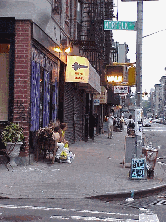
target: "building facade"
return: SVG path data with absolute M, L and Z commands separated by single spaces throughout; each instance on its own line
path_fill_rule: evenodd
M 110 0 L 106 1 L 102 0 L 91 1 L 67 0 L 41 0 L 32 1 L 32 0 L 25 1 L 15 0 L 10 1 L 2 0 L 0 6 L 0 51 L 1 69 L 0 73 L 2 98 L 0 102 L 0 131 L 10 122 L 17 122 L 24 127 L 24 131 L 25 141 L 24 152 L 26 156 L 35 149 L 34 136 L 40 127 L 46 127 L 51 122 L 59 118 L 61 122 L 66 122 L 68 125 L 66 136 L 71 143 L 77 140 L 87 140 L 91 135 L 91 127 L 90 120 L 93 113 L 93 95 L 101 92 L 101 85 L 103 81 L 105 63 L 110 53 L 108 46 L 112 37 L 108 33 L 106 36 L 103 30 L 102 19 L 106 16 L 107 10 L 113 7 Z M 84 83 L 75 81 L 71 82 L 66 81 L 67 54 L 64 50 L 70 47 L 71 51 L 67 56 L 75 56 L 88 58 L 89 64 L 89 75 L 88 82 Z M 55 50 L 59 47 L 60 51 Z
M 152 108 L 154 114 L 154 118 L 155 117 L 166 119 L 166 76 L 162 76 L 160 80 L 160 84 L 155 84 L 155 88 L 154 92 L 151 93 L 151 104 L 153 104 L 151 108 Z

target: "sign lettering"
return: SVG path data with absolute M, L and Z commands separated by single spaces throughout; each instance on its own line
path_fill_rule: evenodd
M 134 26 L 136 26 L 136 22 L 134 21 L 131 22 L 127 21 L 116 21 L 108 20 L 104 20 L 104 30 L 132 30 L 136 31 L 136 27 Z

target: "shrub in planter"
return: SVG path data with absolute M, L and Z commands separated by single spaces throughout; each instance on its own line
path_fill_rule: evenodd
M 21 142 L 23 143 L 24 137 L 23 133 L 23 129 L 20 125 L 19 127 L 19 124 L 13 123 L 11 123 L 5 127 L 1 135 L 2 141 L 5 145 L 10 142 L 10 143 L 14 143 Z

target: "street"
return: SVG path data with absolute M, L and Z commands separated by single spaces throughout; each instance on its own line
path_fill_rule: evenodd
M 67 220 L 70 221 L 109 221 L 132 222 L 139 221 L 139 215 L 153 215 L 153 218 L 156 218 L 156 214 L 160 222 L 166 222 L 165 211 L 166 207 L 165 192 L 161 193 L 139 199 L 135 199 L 135 197 L 133 202 L 129 202 L 124 199 L 109 201 L 105 201 L 85 199 L 66 199 L 62 198 L 58 199 L 20 199 L 0 200 L 0 220 L 4 222 L 15 221 L 19 222 L 24 221 L 40 221 L 44 222 L 48 221 L 59 222 Z
M 165 191 L 163 191 L 159 193 L 153 193 L 152 195 L 142 196 L 138 198 L 134 196 L 134 200 L 130 201 L 131 200 L 127 198 L 113 199 L 104 198 L 103 200 L 86 198 L 82 198 L 78 196 L 65 198 L 62 197 L 58 198 L 42 198 L 41 196 L 32 198 L 18 198 L 0 199 L 0 221 L 7 222 L 15 221 L 19 222 L 24 221 L 43 221 L 41 222 L 52 221 L 59 222 L 67 220 L 70 221 L 119 221 L 124 222 L 147 221 L 153 221 L 166 222 L 166 195 Z M 165 160 L 166 152 L 165 138 L 166 136 L 166 126 L 159 124 L 154 124 L 150 127 L 143 127 L 143 135 L 145 135 L 147 142 L 152 142 L 154 147 L 161 146 L 156 164 L 160 164 L 165 175 L 166 158 Z M 120 137 L 122 136 L 121 132 L 114 132 L 113 139 L 114 143 L 114 137 L 118 136 Z M 69 192 L 74 190 L 70 185 L 69 187 Z M 66 165 L 62 165 L 63 167 L 68 166 Z M 100 173 L 103 174 L 102 170 Z M 98 179 L 102 178 L 102 174 L 100 178 Z
M 146 138 L 146 142 L 148 145 L 150 141 L 151 143 L 152 141 L 153 147 L 158 148 L 156 147 L 160 146 L 160 149 L 158 153 L 158 158 L 157 162 L 159 162 L 166 167 L 166 125 L 156 123 L 152 123 L 151 127 L 143 127 L 143 134 Z

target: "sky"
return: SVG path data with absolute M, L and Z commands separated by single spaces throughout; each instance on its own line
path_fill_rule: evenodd
M 143 36 L 145 36 L 157 32 L 157 33 L 143 38 L 142 45 L 142 92 L 149 92 L 152 87 L 153 89 L 155 84 L 159 84 L 159 81 L 162 76 L 166 75 L 165 66 L 166 68 L 166 14 L 165 16 L 166 10 L 166 0 L 161 0 L 157 1 L 143 1 Z M 121 44 L 123 44 L 125 41 L 129 48 L 129 51 L 126 58 L 130 59 L 130 62 L 136 62 L 136 37 L 137 31 L 129 31 L 113 30 L 113 39 Z M 137 2 L 121 2 L 121 0 L 114 0 L 115 6 L 118 4 L 118 21 L 137 21 Z M 114 7 L 114 13 L 116 16 L 117 7 Z

